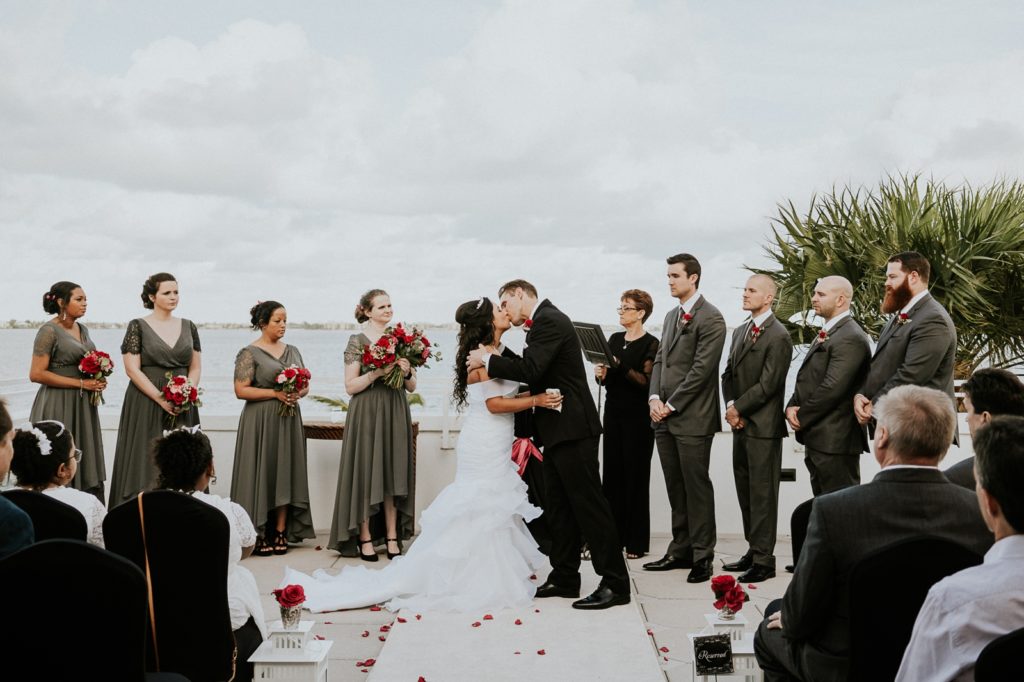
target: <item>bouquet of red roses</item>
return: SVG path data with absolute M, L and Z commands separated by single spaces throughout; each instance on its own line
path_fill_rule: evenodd
M 401 369 L 396 363 L 398 359 L 405 358 L 413 368 L 425 366 L 429 359 L 441 360 L 440 352 L 433 349 L 431 343 L 421 330 L 414 328 L 410 332 L 400 323 L 393 328 L 389 327 L 376 343 L 364 346 L 362 369 L 366 372 L 392 365 L 384 378 L 385 385 L 399 390 L 403 385 L 405 378 Z
M 189 410 L 193 407 L 201 407 L 202 403 L 199 397 L 204 390 L 197 387 L 185 375 L 174 375 L 169 371 L 164 375 L 168 380 L 162 390 L 164 398 L 176 408 L 176 413 L 168 416 L 168 427 L 173 429 L 178 414 Z
M 100 351 L 94 350 L 85 354 L 79 363 L 78 368 L 81 373 L 87 378 L 98 380 L 110 376 L 115 366 L 108 353 Z M 105 402 L 102 395 L 102 391 L 91 391 L 89 397 L 90 405 L 97 406 Z
M 308 387 L 311 377 L 311 373 L 308 369 L 300 367 L 296 365 L 291 365 L 280 372 L 275 379 L 275 390 L 282 391 L 286 393 L 298 393 Z M 294 416 L 296 413 L 294 405 L 288 405 L 281 403 L 279 410 L 279 416 Z
M 716 598 L 713 606 L 721 611 L 723 615 L 731 616 L 740 610 L 748 597 L 741 585 L 737 583 L 734 577 L 729 575 L 722 575 L 711 578 L 711 588 Z

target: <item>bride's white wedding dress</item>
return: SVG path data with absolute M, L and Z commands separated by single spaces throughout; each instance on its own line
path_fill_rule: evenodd
M 546 561 L 524 523 L 539 516 L 542 511 L 528 502 L 527 489 L 510 457 L 513 440 L 513 414 L 490 414 L 484 402 L 491 397 L 515 395 L 518 383 L 494 379 L 467 386 L 468 409 L 457 444 L 457 468 L 455 478 L 420 516 L 421 533 L 406 553 L 379 570 L 361 566 L 346 566 L 338 576 L 319 569 L 310 576 L 287 567 L 282 584 L 302 584 L 306 594 L 305 607 L 315 612 L 362 607 L 382 603 L 391 610 L 478 612 L 482 610 L 520 607 L 532 602 L 536 587 L 529 577 Z

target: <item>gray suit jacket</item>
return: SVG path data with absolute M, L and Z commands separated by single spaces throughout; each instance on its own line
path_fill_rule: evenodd
M 783 407 L 786 381 L 792 358 L 792 343 L 788 332 L 772 313 L 765 320 L 760 334 L 756 340 L 752 340 L 749 332 L 751 325 L 749 321 L 734 330 L 727 365 L 721 377 L 724 402 L 734 401 L 734 406 L 746 423 L 743 430 L 748 437 L 763 438 L 784 438 L 787 433 Z
M 974 473 L 974 457 L 970 456 L 946 469 L 943 473 L 953 484 L 966 488 L 973 492 L 976 488 L 976 479 Z
M 849 575 L 853 566 L 866 555 L 889 544 L 916 536 L 927 535 L 952 540 L 982 556 L 993 543 L 993 537 L 982 519 L 975 495 L 951 483 L 936 469 L 910 468 L 885 468 L 870 483 L 844 489 L 814 498 L 808 531 L 792 580 L 783 598 L 783 634 L 795 648 L 803 669 L 816 681 L 845 680 L 849 662 Z
M 909 311 L 907 323 L 898 324 L 898 314 L 894 316 L 880 334 L 867 378 L 859 392 L 874 402 L 897 386 L 909 384 L 933 388 L 947 393 L 955 406 L 953 379 L 957 340 L 956 328 L 946 310 L 928 293 Z
M 867 376 L 871 354 L 868 337 L 858 323 L 849 316 L 837 322 L 823 342 L 814 341 L 803 360 L 797 375 L 794 393 L 786 407 L 798 406 L 800 427 L 795 433 L 796 440 L 809 448 L 823 453 L 853 455 L 869 451 L 865 428 L 858 424 L 852 406 L 854 397 Z
M 670 404 L 675 411 L 663 422 L 672 434 L 683 436 L 707 436 L 721 431 L 721 411 L 718 384 L 716 379 L 726 335 L 725 321 L 719 310 L 702 296 L 691 311 L 692 319 L 682 328 L 678 325 L 679 307 L 674 307 L 666 314 L 661 342 L 655 358 L 650 385 L 650 395 L 658 395 L 662 401 Z

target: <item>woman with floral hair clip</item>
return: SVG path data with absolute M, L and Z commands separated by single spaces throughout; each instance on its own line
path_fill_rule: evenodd
M 106 508 L 94 495 L 67 486 L 78 472 L 82 451 L 76 447 L 73 435 L 63 423 L 53 420 L 43 420 L 22 425 L 16 428 L 14 439 L 14 454 L 10 470 L 15 474 L 19 487 L 45 494 L 73 507 L 80 512 L 86 521 L 88 542 L 100 547 L 104 546 L 102 523 L 106 514 Z

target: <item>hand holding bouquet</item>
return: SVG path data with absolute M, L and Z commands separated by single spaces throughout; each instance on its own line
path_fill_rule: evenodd
M 168 427 L 173 428 L 178 414 L 190 410 L 193 406 L 201 407 L 202 403 L 199 397 L 204 390 L 197 387 L 184 375 L 173 375 L 170 371 L 165 374 L 167 381 L 162 390 L 163 398 L 174 407 L 175 412 L 168 415 Z
M 377 342 L 364 347 L 362 363 L 364 371 L 388 368 L 384 378 L 385 385 L 399 390 L 404 384 L 405 376 L 401 368 L 396 362 L 400 359 L 406 359 L 412 368 L 426 366 L 430 359 L 441 361 L 441 353 L 433 349 L 430 342 L 420 329 L 413 328 L 410 332 L 400 323 L 393 328 L 389 327 Z
M 283 392 L 287 394 L 299 394 L 309 386 L 309 382 L 311 378 L 311 373 L 308 369 L 300 367 L 296 365 L 291 365 L 280 372 L 275 379 L 275 390 Z M 279 409 L 279 416 L 295 416 L 296 412 L 294 403 L 282 403 Z
M 94 350 L 85 354 L 79 363 L 78 368 L 84 377 L 98 381 L 103 380 L 112 374 L 115 365 L 108 354 L 101 351 Z M 96 406 L 105 402 L 102 395 L 102 389 L 90 391 L 89 400 L 91 405 Z

